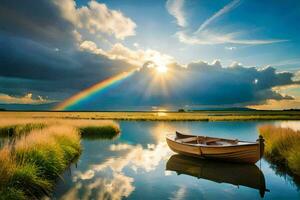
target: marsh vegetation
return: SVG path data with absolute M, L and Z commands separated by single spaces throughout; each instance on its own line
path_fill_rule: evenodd
M 184 113 L 154 112 L 91 113 L 85 112 L 1 112 L 0 125 L 0 199 L 42 199 L 45 195 L 59 199 L 75 190 L 79 199 L 88 193 L 90 198 L 96 198 L 96 194 L 102 193 L 124 197 L 129 197 L 130 193 L 134 193 L 134 187 L 139 188 L 136 192 L 142 193 L 146 192 L 143 186 L 152 187 L 154 183 L 158 186 L 165 185 L 171 191 L 178 189 L 177 185 L 170 187 L 170 176 L 164 176 L 165 170 L 164 162 L 168 160 L 169 150 L 165 143 L 165 134 L 179 130 L 228 138 L 240 138 L 254 141 L 257 137 L 257 128 L 260 124 L 260 132 L 266 140 L 266 152 L 265 157 L 262 161 L 262 172 L 269 170 L 273 173 L 266 175 L 266 183 L 271 192 L 265 195 L 279 195 L 274 187 L 267 184 L 280 179 L 276 176 L 280 175 L 281 180 L 277 184 L 291 192 L 290 196 L 295 197 L 298 193 L 293 186 L 289 185 L 284 182 L 285 177 L 291 177 L 293 183 L 298 186 L 300 182 L 296 179 L 299 168 L 299 148 L 297 144 L 299 140 L 299 131 L 272 126 L 273 121 L 222 121 L 213 117 L 245 117 L 254 116 L 254 114 L 215 112 Z M 222 196 L 227 184 L 207 186 L 206 194 L 213 193 Z M 178 179 L 191 188 L 192 179 L 188 177 L 183 178 L 171 175 L 171 179 Z M 272 166 L 281 166 L 288 167 L 291 173 L 282 172 L 282 175 Z M 114 192 L 122 184 L 128 186 L 126 192 L 122 193 Z M 109 117 L 121 117 L 127 119 L 117 123 L 109 120 Z M 186 122 L 165 122 L 168 120 L 173 121 L 175 116 L 177 121 L 181 117 L 194 120 L 182 120 Z M 194 121 L 198 117 L 202 119 L 212 117 L 209 123 Z M 279 113 L 268 113 L 269 117 L 288 116 L 286 112 L 283 116 Z M 236 197 L 242 195 L 258 195 L 257 191 L 252 193 L 240 192 Z M 106 191 L 105 183 L 113 186 L 113 191 Z M 147 181 L 151 176 L 164 181 L 164 183 L 153 178 L 151 183 Z M 67 169 L 74 169 L 75 163 L 78 168 L 71 174 Z M 118 138 L 120 130 L 119 123 L 122 128 L 122 136 Z M 97 188 L 89 189 L 94 184 L 99 184 Z M 155 119 L 150 122 L 146 121 L 151 116 Z M 131 122 L 135 117 L 142 121 Z M 297 114 L 289 113 L 292 117 L 297 118 Z M 138 171 L 128 173 L 131 168 Z M 157 122 L 161 117 L 163 122 Z M 77 164 L 78 158 L 82 161 Z M 161 170 L 159 174 L 155 170 Z M 205 183 L 200 187 L 206 187 Z
M 180 112 L 160 111 L 138 112 L 0 112 L 0 115 L 6 118 L 14 117 L 18 116 L 20 118 L 36 118 L 43 119 L 41 118 L 54 119 L 75 119 L 98 120 L 124 120 L 147 121 L 233 121 L 240 120 L 238 121 L 251 120 L 300 120 L 300 111 L 296 110 L 291 110 L 287 111 L 198 111 Z
M 300 131 L 297 131 L 290 128 L 284 128 L 271 125 L 264 125 L 259 128 L 260 134 L 264 137 L 265 141 L 265 151 L 264 155 L 267 160 L 276 165 L 283 170 L 284 168 L 288 171 L 300 177 Z
M 119 126 L 115 123 L 111 121 L 87 120 L 47 119 L 23 118 L 2 118 L 0 121 L 0 135 L 7 139 L 0 150 L 0 199 L 38 199 L 45 195 L 49 195 L 55 183 L 62 173 L 80 154 L 82 150 L 80 142 L 81 138 L 85 136 L 97 138 L 111 138 L 116 137 L 120 131 Z

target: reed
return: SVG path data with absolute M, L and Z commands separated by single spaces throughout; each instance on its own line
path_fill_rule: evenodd
M 9 125 L 8 126 L 0 127 L 0 136 L 5 137 L 18 137 L 28 133 L 33 130 L 38 129 L 42 129 L 46 127 L 46 124 L 40 123 L 29 123 L 25 124 Z
M 50 192 L 55 181 L 63 171 L 81 152 L 80 139 L 80 135 L 77 129 L 73 127 L 60 125 L 49 127 L 42 130 L 34 130 L 17 140 L 14 145 L 6 145 L 0 151 L 0 175 L 1 179 L 0 186 L 0 196 L 10 199 L 19 199 L 38 198 Z M 13 191 L 16 196 L 11 196 Z
M 82 119 L 40 118 L 16 118 L 10 118 L 0 119 L 0 135 L 10 138 L 0 151 L 0 199 L 36 199 L 48 194 L 51 190 L 55 181 L 71 162 L 79 156 L 81 152 L 80 140 L 81 136 L 90 139 L 111 139 L 117 136 L 120 131 L 119 125 L 113 121 Z
M 119 134 L 120 133 L 120 129 L 118 125 L 116 124 L 106 124 L 108 125 L 96 126 L 88 126 L 79 128 L 81 134 L 83 138 L 92 140 L 95 139 L 112 139 L 116 138 Z
M 264 155 L 268 160 L 277 165 L 286 166 L 288 170 L 290 170 L 293 174 L 300 175 L 300 131 L 296 131 L 289 128 L 283 128 L 270 125 L 266 125 L 259 127 L 260 134 L 264 137 L 265 141 L 265 151 Z
M 83 137 L 91 139 L 111 139 L 117 136 L 120 131 L 120 128 L 118 124 L 112 121 L 108 120 L 101 120 L 79 119 L 63 119 L 43 118 L 37 119 L 33 118 L 23 119 L 13 118 L 8 119 L 0 120 L 0 136 L 5 137 L 19 137 L 25 135 L 34 130 L 41 130 L 47 127 L 59 126 L 64 125 L 74 127 L 78 129 Z
M 24 117 L 25 118 L 44 119 L 42 118 L 55 119 L 79 119 L 83 119 L 92 121 L 107 120 L 130 120 L 153 121 L 212 121 L 249 120 L 300 120 L 300 111 L 197 111 L 183 112 L 154 111 L 152 112 L 0 112 L 0 116 L 1 116 L 6 120 L 10 118 L 18 118 L 18 121 L 22 121 Z M 0 123 L 1 125 L 1 118 Z

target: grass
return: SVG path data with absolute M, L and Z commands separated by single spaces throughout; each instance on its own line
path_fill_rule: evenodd
M 275 164 L 279 166 L 280 168 L 285 167 L 294 174 L 300 176 L 300 131 L 295 131 L 289 128 L 283 128 L 270 125 L 264 125 L 259 128 L 260 134 L 264 137 L 265 141 L 265 151 L 264 155 L 270 162 Z
M 2 127 L 0 127 L 0 137 L 18 137 L 30 132 L 31 131 L 37 129 L 42 129 L 46 127 L 46 124 L 38 123 L 28 123 L 26 124 L 10 125 Z
M 178 112 L 173 112 L 158 111 L 154 112 L 0 112 L 0 116 L 4 118 L 10 118 L 18 116 L 19 119 L 26 118 L 30 118 L 41 119 L 45 118 L 56 119 L 84 119 L 92 121 L 95 120 L 131 120 L 154 121 L 218 121 L 241 120 L 300 120 L 300 111 L 212 111 Z
M 109 125 L 105 125 L 103 126 L 89 126 L 80 128 L 80 132 L 81 132 L 83 138 L 92 140 L 95 139 L 113 139 L 117 137 L 120 130 L 118 126 L 112 125 L 114 126 Z M 102 134 L 99 134 L 100 133 Z
M 118 124 L 112 121 L 94 120 L 85 120 L 42 118 L 2 118 L 0 121 L 0 133 L 4 136 L 13 138 L 12 142 L 7 142 L 0 151 L 0 199 L 39 199 L 50 193 L 56 180 L 72 161 L 80 155 L 81 149 L 80 141 L 81 137 L 96 138 L 114 138 L 120 131 Z
M 0 193 L 0 197 L 9 197 L 9 195 L 17 195 L 17 199 L 38 198 L 50 192 L 55 181 L 73 159 L 80 155 L 81 150 L 80 141 L 80 134 L 76 128 L 68 126 L 54 126 L 40 130 L 34 130 L 17 140 L 14 145 L 7 145 L 3 147 L 0 152 L 0 178 L 1 176 Z M 11 194 L 12 190 L 17 192 Z M 13 196 L 9 198 L 16 198 Z
M 12 117 L 10 118 L 0 119 L 0 137 L 19 137 L 24 135 L 34 130 L 41 130 L 47 127 L 52 126 L 68 125 L 77 128 L 83 137 L 87 138 L 102 139 L 112 139 L 117 136 L 120 131 L 119 125 L 115 122 L 108 120 L 100 120 L 78 119 L 44 118 L 20 118 Z

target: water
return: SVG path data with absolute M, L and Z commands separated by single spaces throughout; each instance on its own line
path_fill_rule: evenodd
M 263 198 L 268 199 L 300 199 L 300 194 L 298 187 L 288 175 L 280 175 L 270 165 L 267 161 L 263 160 L 255 165 L 249 166 L 200 161 L 179 156 L 170 151 L 165 142 L 165 135 L 176 130 L 188 133 L 207 135 L 212 135 L 217 137 L 234 138 L 253 141 L 258 137 L 257 127 L 263 124 L 282 124 L 286 126 L 300 127 L 300 122 L 266 122 L 256 121 L 240 122 L 236 121 L 230 122 L 131 122 L 119 122 L 123 133 L 115 140 L 92 140 L 82 139 L 83 151 L 76 165 L 72 165 L 63 175 L 63 180 L 58 181 L 52 198 L 59 199 L 170 199 L 257 199 Z

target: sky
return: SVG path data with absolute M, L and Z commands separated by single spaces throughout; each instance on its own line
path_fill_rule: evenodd
M 234 107 L 245 107 L 257 109 L 285 109 L 300 108 L 300 22 L 300 2 L 296 0 L 280 1 L 262 0 L 159 0 L 155 1 L 125 0 L 45 0 L 33 1 L 2 0 L 0 4 L 0 108 L 13 109 L 96 110 L 146 110 L 158 108 L 176 108 L 196 109 Z

